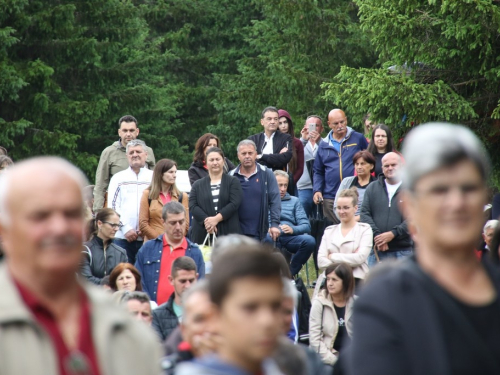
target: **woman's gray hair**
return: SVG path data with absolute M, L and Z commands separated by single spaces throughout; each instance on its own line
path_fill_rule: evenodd
M 257 149 L 257 147 L 254 141 L 247 139 L 240 141 L 237 147 L 237 151 L 239 154 L 239 150 L 241 146 L 253 146 L 256 151 Z
M 243 235 L 237 234 L 231 234 L 229 235 L 223 236 L 217 239 L 212 249 L 211 259 L 212 263 L 216 262 L 216 261 L 221 255 L 229 250 L 239 247 L 243 245 L 256 245 L 260 243 L 252 238 Z
M 134 140 L 129 141 L 126 146 L 126 151 L 127 155 L 130 147 L 135 147 L 140 146 L 147 153 L 146 144 L 144 141 L 138 139 L 134 139 Z
M 439 169 L 452 166 L 463 160 L 470 160 L 475 164 L 483 179 L 486 180 L 489 170 L 489 160 L 482 144 L 473 132 L 464 126 L 445 123 L 428 123 L 419 126 L 412 130 L 405 139 L 402 151 L 405 161 L 402 171 L 402 181 L 406 188 L 410 190 L 414 190 L 416 183 L 423 177 Z
M 488 220 L 485 225 L 483 229 L 483 233 L 487 233 L 485 232 L 489 229 L 497 229 L 498 225 L 499 225 L 499 221 L 497 220 Z
M 297 307 L 298 303 L 298 292 L 295 286 L 295 281 L 284 277 L 282 278 L 283 286 L 283 296 L 286 298 L 292 298 L 294 303 L 294 306 Z

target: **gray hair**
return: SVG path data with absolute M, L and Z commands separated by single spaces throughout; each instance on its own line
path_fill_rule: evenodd
M 181 213 L 185 214 L 186 210 L 182 204 L 176 201 L 171 201 L 164 205 L 164 206 L 162 210 L 162 217 L 165 222 L 166 218 L 167 220 L 168 214 L 181 214 Z
M 16 176 L 26 170 L 33 169 L 49 171 L 62 173 L 77 183 L 80 189 L 82 196 L 82 204 L 84 200 L 83 193 L 83 189 L 88 183 L 86 178 L 82 171 L 66 160 L 59 157 L 47 156 L 37 157 L 25 160 L 15 164 L 0 175 L 0 222 L 6 226 L 10 224 L 10 214 L 8 211 L 7 205 L 8 197 L 11 191 L 13 182 Z M 84 215 L 83 204 L 82 206 L 82 216 Z
M 322 124 L 323 122 L 323 121 L 321 117 L 317 115 L 311 115 L 306 118 L 306 123 L 308 119 L 314 118 L 319 119 Z
M 186 302 L 195 294 L 200 293 L 204 293 L 208 295 L 209 297 L 209 284 L 207 279 L 203 279 L 199 280 L 183 292 L 182 297 L 182 305 L 185 306 Z
M 253 146 L 255 150 L 256 151 L 257 151 L 257 147 L 254 141 L 247 139 L 240 141 L 237 147 L 237 151 L 239 154 L 240 147 L 243 146 Z
M 138 139 L 134 139 L 134 140 L 129 141 L 126 146 L 126 151 L 127 155 L 130 147 L 135 147 L 140 146 L 147 153 L 146 144 L 144 141 Z
M 286 298 L 292 298 L 295 306 L 297 307 L 298 301 L 298 292 L 295 286 L 295 281 L 289 279 L 285 277 L 282 278 L 283 286 L 283 296 Z
M 487 233 L 485 232 L 489 229 L 494 229 L 494 230 L 498 228 L 499 222 L 498 220 L 488 220 L 485 225 L 483 229 L 483 233 Z
M 280 170 L 276 170 L 272 173 L 277 177 L 280 176 L 288 179 L 286 180 L 289 180 L 289 174 L 284 171 Z
M 142 303 L 150 303 L 150 298 L 147 293 L 140 291 L 132 291 L 134 292 L 127 291 L 121 298 L 121 302 L 125 304 L 126 303 L 131 300 L 136 300 Z
M 472 131 L 463 126 L 444 123 L 428 123 L 417 127 L 411 131 L 405 140 L 402 152 L 405 160 L 405 165 L 402 169 L 402 180 L 404 185 L 410 190 L 414 190 L 416 183 L 423 177 L 441 168 L 452 166 L 463 160 L 470 160 L 475 164 L 484 181 L 488 175 L 489 169 L 489 161 L 482 144 Z
M 259 242 L 252 238 L 243 235 L 235 234 L 231 234 L 229 235 L 223 236 L 217 239 L 212 249 L 211 258 L 212 263 L 215 263 L 220 256 L 225 253 L 229 250 L 245 245 L 251 246 L 260 244 Z

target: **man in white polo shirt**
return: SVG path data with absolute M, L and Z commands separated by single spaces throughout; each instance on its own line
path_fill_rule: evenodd
M 130 167 L 123 171 L 116 173 L 111 179 L 108 190 L 108 207 L 113 208 L 120 216 L 120 220 L 123 225 L 116 234 L 115 239 L 115 243 L 126 250 L 129 263 L 134 264 L 137 252 L 143 244 L 143 239 L 138 224 L 141 197 L 143 192 L 151 183 L 153 172 L 145 167 L 147 156 L 147 150 L 145 142 L 136 139 L 129 142 L 126 147 L 126 154 Z

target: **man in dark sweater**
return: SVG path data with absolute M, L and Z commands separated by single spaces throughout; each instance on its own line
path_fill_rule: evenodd
M 368 265 L 373 267 L 377 262 L 377 255 L 379 259 L 388 258 L 401 258 L 411 255 L 413 251 L 413 243 L 409 233 L 407 223 L 399 208 L 399 194 L 402 182 L 399 176 L 399 171 L 401 167 L 401 157 L 396 153 L 391 152 L 385 155 L 382 160 L 383 175 L 379 176 L 379 179 L 368 186 L 365 193 L 360 213 L 361 218 L 360 221 L 369 224 L 373 230 L 374 240 L 374 248 L 368 259 Z
M 265 130 L 261 133 L 253 135 L 248 138 L 256 144 L 257 150 L 257 159 L 258 163 L 267 167 L 273 170 L 284 170 L 292 157 L 293 140 L 289 134 L 278 132 L 279 116 L 277 108 L 273 107 L 267 107 L 262 111 L 261 118 L 261 124 Z
M 238 178 L 241 184 L 243 192 L 243 198 L 239 210 L 239 217 L 241 228 L 241 233 L 260 241 L 264 239 L 268 233 L 275 242 L 281 232 L 279 228 L 280 223 L 281 205 L 280 192 L 272 170 L 256 163 L 257 152 L 257 148 L 254 142 L 250 140 L 244 140 L 239 143 L 237 150 L 240 163 L 235 170 L 231 171 L 230 174 Z

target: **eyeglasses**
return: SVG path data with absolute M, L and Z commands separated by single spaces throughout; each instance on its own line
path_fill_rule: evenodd
M 119 229 L 124 226 L 123 225 L 121 222 L 119 223 L 118 224 L 105 221 L 103 223 L 110 225 L 113 229 Z

